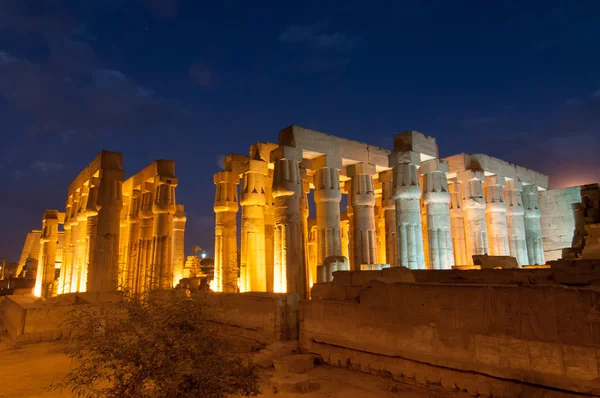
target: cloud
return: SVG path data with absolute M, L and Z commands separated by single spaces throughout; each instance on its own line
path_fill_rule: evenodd
M 26 112 L 29 121 L 25 131 L 33 135 L 45 134 L 61 136 L 64 143 L 74 136 L 68 132 L 83 131 L 89 134 L 119 133 L 136 132 L 152 129 L 163 128 L 179 121 L 187 116 L 186 112 L 175 103 L 158 96 L 148 89 L 140 85 L 118 70 L 102 68 L 91 65 L 80 64 L 81 68 L 74 73 L 72 68 L 68 70 L 54 64 L 37 63 L 23 58 L 18 58 L 2 51 L 0 57 L 11 62 L 0 62 L 0 95 L 8 99 L 17 110 Z
M 596 100 L 596 99 L 600 98 L 600 88 L 592 93 L 582 98 L 578 98 L 576 97 L 568 99 L 565 103 L 565 105 L 576 105 Z
M 470 125 L 472 126 L 477 125 L 481 125 L 493 123 L 499 121 L 499 117 L 485 117 L 481 118 L 476 118 L 463 120 L 462 123 L 466 125 Z
M 46 176 L 55 175 L 59 174 L 62 169 L 63 169 L 63 165 L 58 163 L 39 160 L 31 164 L 31 170 L 39 173 Z
M 321 49 L 343 51 L 349 51 L 358 48 L 363 42 L 363 38 L 359 35 L 351 36 L 346 33 L 340 32 L 328 32 L 329 23 L 318 23 L 311 25 L 288 25 L 279 36 L 279 42 L 285 44 L 299 44 Z
M 198 86 L 206 88 L 215 88 L 219 86 L 221 82 L 220 78 L 215 71 L 213 67 L 209 64 L 197 61 L 189 67 L 189 76 L 192 83 Z

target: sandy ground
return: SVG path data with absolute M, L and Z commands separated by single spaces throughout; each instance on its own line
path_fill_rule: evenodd
M 49 387 L 52 382 L 60 381 L 68 372 L 72 365 L 71 361 L 64 356 L 65 343 L 61 341 L 32 344 L 14 345 L 6 334 L 0 334 L 0 398 L 59 397 L 72 397 L 70 391 L 49 391 Z M 469 395 L 461 393 L 448 393 L 434 387 L 415 386 L 400 384 L 388 379 L 368 375 L 358 372 L 321 365 L 307 371 L 310 381 L 319 385 L 317 390 L 305 393 L 274 392 L 269 380 L 275 374 L 274 370 L 261 370 L 261 387 L 264 397 L 327 397 L 338 398 L 391 397 L 468 397 Z

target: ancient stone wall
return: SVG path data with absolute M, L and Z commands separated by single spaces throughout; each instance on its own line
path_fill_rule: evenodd
M 543 241 L 544 255 L 546 261 L 556 260 L 562 257 L 562 250 L 572 246 L 575 233 L 575 220 L 574 205 L 581 203 L 581 187 L 577 186 L 573 187 L 543 191 L 538 194 L 539 207 L 541 214 L 541 224 Z
M 302 350 L 322 355 L 325 361 L 337 365 L 388 372 L 395 378 L 420 379 L 492 396 L 517 396 L 523 391 L 498 389 L 502 385 L 489 379 L 518 381 L 561 390 L 600 395 L 598 360 L 600 351 L 600 319 L 597 315 L 600 293 L 592 289 L 545 286 L 534 287 L 420 284 L 371 281 L 371 288 L 360 290 L 358 301 L 305 301 L 300 303 L 300 343 Z

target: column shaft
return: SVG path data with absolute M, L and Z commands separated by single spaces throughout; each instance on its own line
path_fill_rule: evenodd
M 273 183 L 273 195 L 275 199 L 275 257 L 274 280 L 274 292 L 297 293 L 302 300 L 308 297 L 302 237 L 301 209 L 300 204 L 302 193 L 302 183 L 299 165 L 302 158 L 302 151 L 296 148 L 286 147 L 280 147 L 271 153 L 271 161 L 275 163 Z
M 175 177 L 157 176 L 156 186 L 152 210 L 154 218 L 153 223 L 152 285 L 153 289 L 167 289 L 172 288 L 173 278 L 173 217 L 176 211 L 175 196 L 175 188 L 177 185 L 177 180 Z
M 239 183 L 239 176 L 231 171 L 222 171 L 214 175 L 214 182 L 216 185 L 216 191 L 214 204 L 214 208 L 216 215 L 215 238 L 215 285 L 217 291 L 226 292 L 238 292 L 238 286 L 237 241 L 237 214 L 239 206 L 237 187 Z
M 316 170 L 315 179 L 314 177 L 317 226 L 317 264 L 323 264 L 325 259 L 329 256 L 338 255 L 342 255 L 341 244 L 340 219 L 340 208 L 341 194 L 339 176 L 337 168 L 329 167 L 323 167 Z
M 523 200 L 525 211 L 524 218 L 527 249 L 529 264 L 534 265 L 540 265 L 545 264 L 542 238 L 541 221 L 541 213 L 538 204 L 538 187 L 535 185 L 527 185 L 523 187 Z
M 375 171 L 375 167 L 361 163 L 348 166 L 348 176 L 351 177 L 351 185 L 350 200 L 352 207 L 353 215 L 354 231 L 353 241 L 354 245 L 353 270 L 360 270 L 363 264 L 378 264 L 376 231 L 375 208 L 376 200 L 372 175 Z
M 187 218 L 184 209 L 184 205 L 176 204 L 176 211 L 173 220 L 173 286 L 176 286 L 183 277 L 185 263 L 185 226 Z
M 450 269 L 454 263 L 454 256 L 451 232 L 451 220 L 449 206 L 451 199 L 445 172 L 449 169 L 447 163 L 441 162 L 437 159 L 433 159 L 424 163 L 421 167 L 421 172 L 423 172 L 424 182 L 423 188 L 424 192 L 424 202 L 426 206 L 429 249 L 430 269 Z
M 527 253 L 525 226 L 524 216 L 525 212 L 523 205 L 522 196 L 521 192 L 522 188 L 521 182 L 517 180 L 506 180 L 505 196 L 507 205 L 507 223 L 509 238 L 510 254 L 517 259 L 519 266 L 529 265 L 529 261 Z
M 386 261 L 393 267 L 398 266 L 398 244 L 396 232 L 396 210 L 393 189 L 393 174 L 392 170 L 379 173 L 379 180 L 382 185 L 382 210 L 384 211 L 385 231 L 385 239 Z
M 464 217 L 467 254 L 467 265 L 473 265 L 472 255 L 481 255 L 489 253 L 488 246 L 487 229 L 485 209 L 485 200 L 483 190 L 482 181 L 484 177 L 482 172 L 467 170 L 457 175 L 462 189 L 462 205 Z
M 55 267 L 56 253 L 58 238 L 58 211 L 54 210 L 45 210 L 42 225 L 42 232 L 40 242 L 41 246 L 35 287 L 34 291 L 37 295 L 45 298 L 55 296 L 57 285 L 55 282 Z
M 396 213 L 396 219 L 398 246 L 398 265 L 407 267 L 413 269 L 425 269 L 425 261 L 423 248 L 421 214 L 421 206 L 420 202 L 421 192 L 419 185 L 419 178 L 417 169 L 415 164 L 408 160 L 402 159 L 397 162 L 392 162 L 392 155 L 402 156 L 394 152 L 390 157 L 390 164 L 395 164 L 393 170 L 393 192 L 395 201 Z
M 266 200 L 265 187 L 268 171 L 267 163 L 263 160 L 249 159 L 247 169 L 243 176 L 241 203 L 242 207 L 241 256 L 241 267 L 242 291 L 266 292 L 267 288 L 267 283 L 265 243 L 265 212 Z
M 462 208 L 461 191 L 460 183 L 456 182 L 451 182 L 449 186 L 451 196 L 450 211 L 451 232 L 453 245 L 454 259 L 454 265 L 468 265 L 470 256 L 467 255 L 467 251 L 465 235 L 465 226 L 463 210 Z
M 504 177 L 496 175 L 497 176 L 490 176 L 486 178 L 487 185 L 486 206 L 485 210 L 486 214 L 486 219 L 488 230 L 489 250 L 491 255 L 502 256 L 510 256 L 510 251 L 507 221 L 507 207 L 505 202 L 503 189 L 505 185 L 505 181 Z

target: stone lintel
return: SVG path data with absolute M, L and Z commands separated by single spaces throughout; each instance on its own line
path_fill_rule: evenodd
M 394 135 L 394 152 L 408 152 L 413 151 L 425 155 L 423 160 L 430 158 L 436 158 L 439 156 L 437 143 L 434 137 L 428 136 L 416 131 L 407 131 Z
M 290 160 L 301 162 L 302 160 L 302 149 L 298 148 L 286 146 L 280 146 L 273 150 L 270 154 L 270 162 L 275 162 L 281 159 L 285 159 Z
M 506 188 L 510 190 L 515 190 L 522 191 L 523 189 L 523 185 L 521 181 L 513 179 L 507 179 L 506 182 Z
M 364 174 L 372 176 L 376 174 L 376 166 L 371 164 L 363 163 L 359 163 L 346 166 L 346 175 L 351 178 L 359 175 Z
M 266 162 L 270 162 L 270 156 L 271 152 L 279 147 L 277 144 L 265 142 L 260 142 L 253 144 L 250 148 L 250 158 L 256 160 L 261 159 Z
M 462 183 L 473 179 L 477 179 L 483 181 L 485 181 L 485 176 L 483 171 L 479 170 L 463 170 L 465 171 L 458 172 L 457 175 L 457 180 Z
M 380 172 L 378 176 L 380 182 L 383 183 L 388 182 L 393 180 L 393 171 L 391 170 L 385 170 L 387 171 Z
M 238 154 L 228 154 L 224 159 L 224 170 L 233 172 L 238 175 L 242 173 L 240 170 L 243 164 L 249 160 L 249 157 L 244 155 Z
M 262 174 L 264 175 L 268 175 L 268 163 L 263 160 L 258 160 L 250 159 L 242 165 L 240 169 L 241 173 L 249 172 Z
M 324 155 L 311 159 L 311 169 L 316 170 L 327 167 L 330 168 L 334 168 L 340 170 L 342 169 L 342 159 L 339 157 L 328 155 Z
M 399 164 L 406 163 L 411 163 L 419 167 L 421 163 L 421 158 L 419 153 L 414 151 L 401 152 L 395 151 L 389 155 L 389 164 L 391 168 Z
M 215 185 L 216 184 L 223 182 L 228 182 L 232 183 L 239 184 L 240 179 L 239 174 L 235 173 L 231 171 L 220 171 L 216 173 L 215 173 L 213 177 L 213 181 Z
M 486 182 L 488 186 L 493 185 L 503 186 L 502 187 L 506 186 L 506 179 L 504 176 L 498 175 L 492 175 L 490 176 L 486 176 Z
M 122 170 L 122 154 L 119 152 L 112 152 L 103 150 L 78 174 L 76 178 L 73 179 L 68 188 L 68 197 L 74 193 L 90 179 L 98 174 L 100 170 Z
M 176 210 L 174 215 L 174 219 L 176 219 L 180 221 L 186 221 L 183 219 L 187 219 L 186 214 L 184 209 L 184 205 L 180 204 L 176 204 Z
M 430 173 L 434 171 L 439 171 L 447 173 L 451 170 L 450 169 L 448 163 L 437 158 L 426 161 L 422 162 L 419 171 L 421 174 Z

